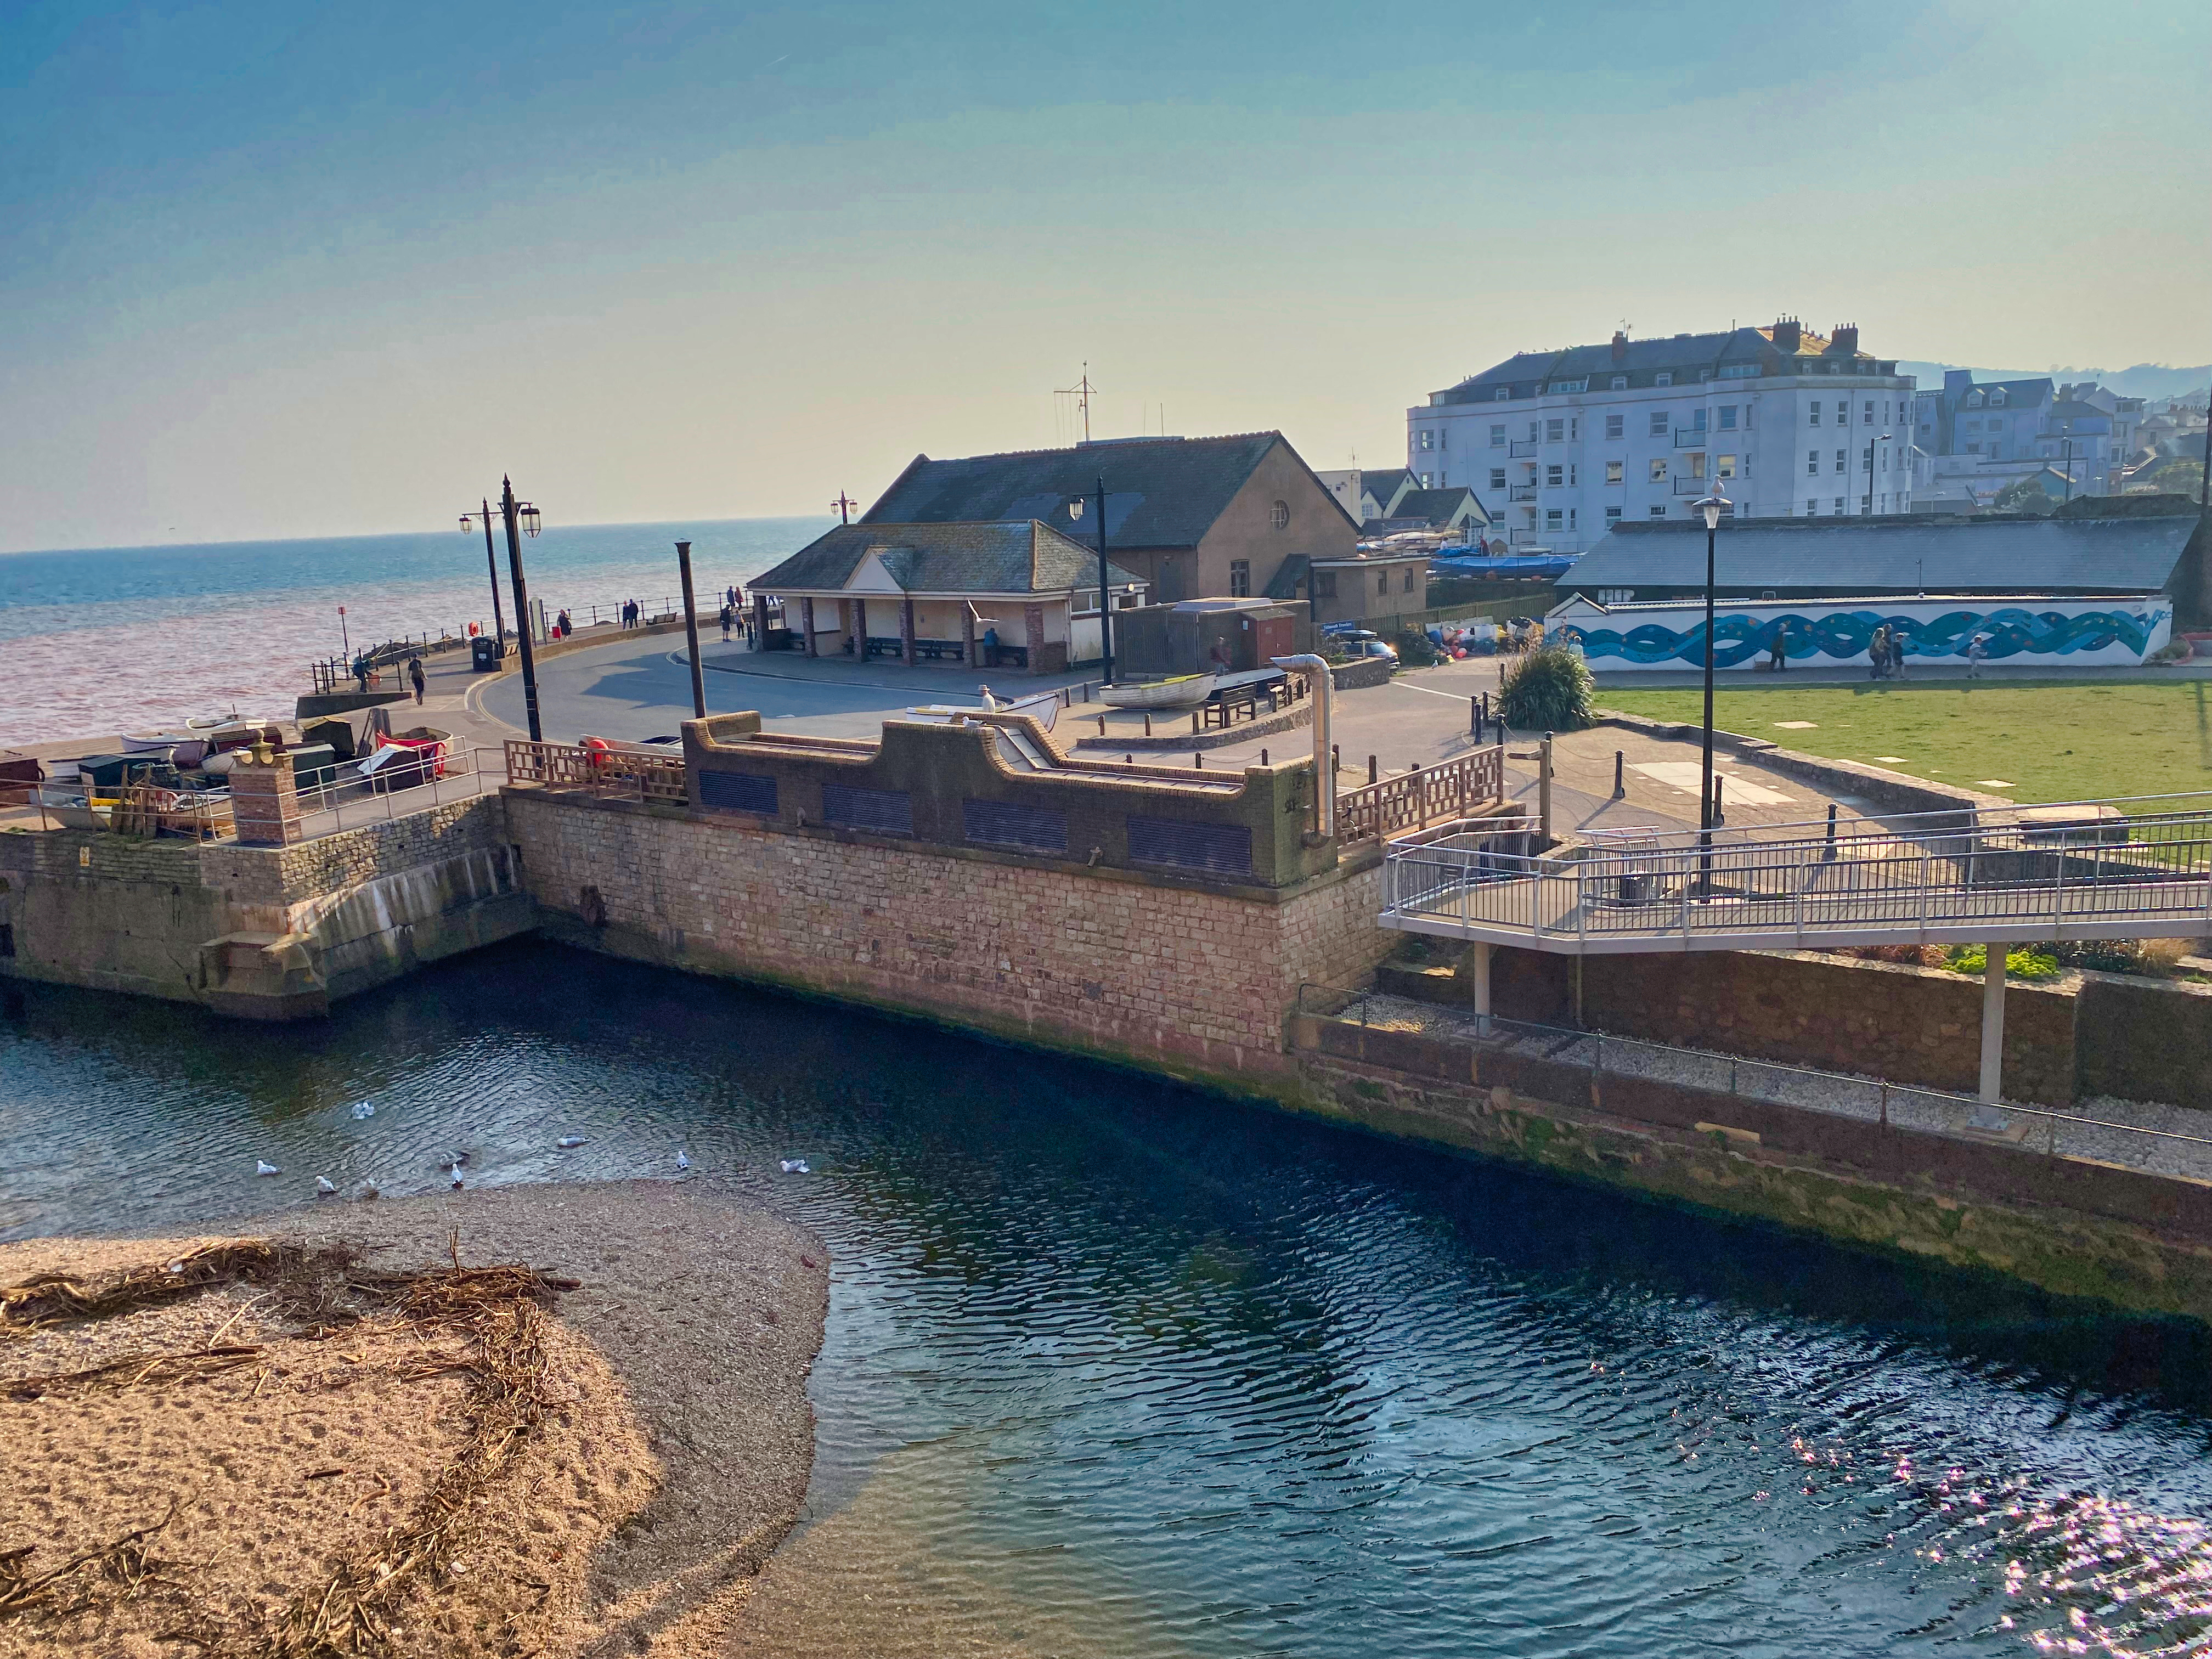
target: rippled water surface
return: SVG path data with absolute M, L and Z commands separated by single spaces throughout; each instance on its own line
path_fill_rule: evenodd
M 188 1012 L 43 988 L 9 997 L 0 1028 L 0 1232 L 184 1225 L 373 1176 L 391 1194 L 434 1187 L 440 1153 L 461 1146 L 484 1182 L 669 1173 L 679 1144 L 703 1171 L 811 1159 L 777 1188 L 836 1253 L 831 1328 L 814 1384 L 822 1434 L 811 1526 L 786 1551 L 900 1592 L 1035 1654 L 1428 1656 L 2206 1652 L 2212 1563 L 2204 1344 L 2186 1330 L 2096 1319 L 2035 1299 L 1369 1139 L 1095 1069 L 531 945 L 453 964 L 299 1030 L 216 1024 Z

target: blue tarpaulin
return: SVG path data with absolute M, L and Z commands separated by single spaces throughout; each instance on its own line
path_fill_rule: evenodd
M 1511 556 L 1495 557 L 1440 557 L 1431 560 L 1431 575 L 1466 576 L 1555 577 L 1565 574 L 1576 562 L 1576 556 Z

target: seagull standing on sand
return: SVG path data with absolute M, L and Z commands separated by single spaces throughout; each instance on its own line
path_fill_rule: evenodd
M 456 1191 L 462 1190 L 464 1184 L 459 1164 L 457 1161 L 448 1170 L 451 1180 L 451 1189 Z
M 319 1175 L 315 1180 L 315 1189 L 318 1198 L 336 1195 L 339 1188 L 325 1176 Z

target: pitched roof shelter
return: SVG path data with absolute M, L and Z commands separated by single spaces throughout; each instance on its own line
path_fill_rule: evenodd
M 1035 519 L 994 522 L 857 523 L 835 528 L 748 584 L 754 590 L 781 595 L 833 596 L 850 592 L 899 592 L 926 596 L 1060 594 L 1097 591 L 1097 562 L 1095 549 L 1084 546 Z M 1107 578 L 1115 586 L 1141 585 L 1141 579 L 1109 562 Z

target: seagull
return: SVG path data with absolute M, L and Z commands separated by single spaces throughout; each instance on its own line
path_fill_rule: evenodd
M 802 1174 L 811 1173 L 807 1162 L 805 1158 L 787 1158 L 780 1160 L 780 1168 L 784 1174 Z
M 457 1191 L 463 1188 L 463 1181 L 459 1166 L 457 1162 L 449 1169 L 448 1173 L 451 1178 L 451 1188 Z
M 457 1167 L 466 1163 L 469 1154 L 465 1151 L 449 1151 L 446 1156 L 445 1162 L 449 1167 Z
M 374 1181 L 364 1180 L 356 1189 L 355 1195 L 360 1200 L 371 1200 L 379 1197 L 380 1192 Z
M 557 1147 L 565 1149 L 573 1148 L 585 1144 L 587 1138 L 580 1135 L 571 1134 L 560 1138 L 556 1143 Z
M 676 1167 L 680 1172 L 690 1170 L 691 1164 L 687 1154 L 684 1150 L 679 1148 L 676 1158 Z
M 374 1115 L 375 1109 L 372 1103 L 365 1101 L 355 1103 L 351 1109 L 351 1116 L 356 1121 L 363 1121 Z
M 336 1195 L 339 1189 L 325 1176 L 319 1175 L 315 1180 L 315 1189 L 318 1198 Z
M 281 1173 L 279 1167 L 262 1159 L 258 1159 L 255 1173 L 258 1176 L 273 1176 Z

